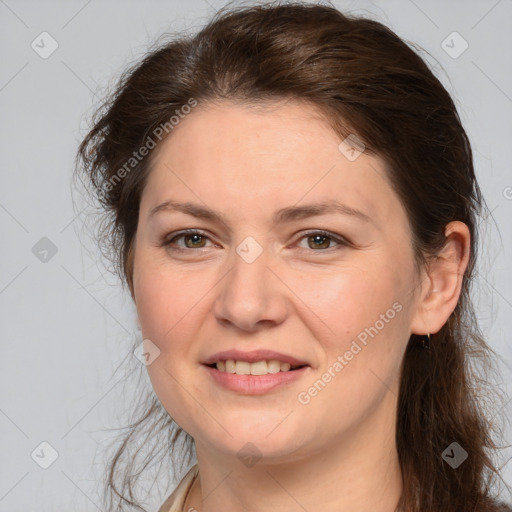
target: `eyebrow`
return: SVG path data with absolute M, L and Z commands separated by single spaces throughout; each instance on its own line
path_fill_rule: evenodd
M 366 223 L 373 223 L 372 219 L 364 213 L 340 202 L 335 200 L 330 200 L 314 204 L 286 207 L 279 210 L 273 214 L 272 221 L 274 226 L 284 223 L 296 221 L 315 216 L 335 213 L 354 217 Z M 151 209 L 148 216 L 148 220 L 159 212 L 166 211 L 177 211 L 198 218 L 228 225 L 221 215 L 205 206 L 188 202 L 177 202 L 172 200 L 168 200 Z

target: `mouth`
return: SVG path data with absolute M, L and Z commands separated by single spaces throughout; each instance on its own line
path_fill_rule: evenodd
M 312 367 L 305 362 L 291 356 L 268 350 L 263 350 L 248 352 L 237 350 L 231 350 L 215 354 L 202 363 L 213 384 L 225 390 L 241 395 L 261 395 L 286 389 L 311 373 Z
M 307 362 L 290 355 L 266 349 L 249 351 L 237 349 L 233 349 L 215 353 L 201 363 L 207 372 L 212 383 L 223 389 L 243 395 L 260 395 L 270 392 L 286 389 L 310 374 L 313 369 Z
M 307 364 L 299 364 L 293 365 L 288 362 L 279 361 L 278 359 L 263 360 L 252 362 L 240 360 L 226 359 L 228 360 L 220 360 L 210 364 L 205 364 L 210 368 L 215 369 L 223 373 L 240 375 L 263 376 L 265 375 L 296 371 L 308 366 Z

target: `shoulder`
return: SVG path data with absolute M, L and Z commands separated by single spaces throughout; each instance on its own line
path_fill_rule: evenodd
M 198 466 L 196 465 L 192 466 L 179 483 L 173 492 L 168 497 L 158 510 L 158 512 L 181 512 L 187 495 L 192 485 L 198 474 Z

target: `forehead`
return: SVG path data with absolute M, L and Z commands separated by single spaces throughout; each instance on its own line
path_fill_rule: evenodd
M 200 201 L 215 209 L 222 210 L 232 206 L 242 215 L 241 209 L 255 212 L 262 209 L 284 207 L 302 202 L 307 203 L 330 200 L 338 200 L 365 212 L 370 217 L 383 220 L 401 207 L 388 182 L 383 163 L 377 156 L 362 153 L 354 160 L 349 160 L 339 147 L 342 139 L 331 127 L 329 123 L 314 106 L 299 102 L 274 103 L 265 105 L 251 106 L 229 102 L 217 102 L 196 107 L 175 126 L 170 136 L 161 143 L 154 155 L 141 207 L 146 213 L 158 203 L 166 200 L 170 196 L 186 200 Z

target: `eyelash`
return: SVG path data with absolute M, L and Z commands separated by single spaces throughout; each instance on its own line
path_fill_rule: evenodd
M 172 243 L 186 235 L 192 235 L 196 234 L 208 239 L 210 239 L 207 234 L 199 230 L 189 229 L 191 230 L 185 230 L 169 235 L 173 238 L 165 237 L 162 241 L 161 246 L 170 248 L 171 250 L 182 251 L 191 251 L 205 249 L 205 247 L 192 248 L 180 247 L 171 247 Z M 340 246 L 349 246 L 350 244 L 347 240 L 343 238 L 326 231 L 320 230 L 315 230 L 303 233 L 299 240 L 313 236 L 322 236 L 330 239 Z M 327 252 L 329 253 L 338 249 L 334 248 L 322 249 L 315 250 L 315 249 L 300 249 L 303 250 L 313 252 Z

